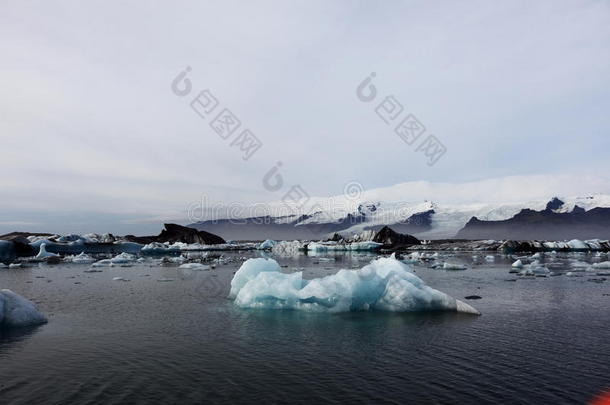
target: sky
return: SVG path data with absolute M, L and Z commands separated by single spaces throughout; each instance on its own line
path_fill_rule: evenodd
M 0 180 L 0 231 L 158 233 L 163 222 L 186 223 L 189 207 L 203 197 L 228 204 L 278 201 L 295 185 L 312 197 L 341 195 L 351 183 L 367 191 L 405 183 L 398 198 L 406 200 L 435 199 L 442 201 L 527 200 L 557 194 L 610 193 L 608 170 L 610 113 L 610 4 L 606 1 L 246 1 L 5 1 L 0 1 L 0 125 L 2 173 Z M 411 113 L 426 129 L 411 145 L 393 132 L 397 124 Z M 226 107 L 242 123 L 233 133 L 218 133 L 210 126 Z M 198 115 L 190 105 L 205 89 L 219 104 L 207 115 Z M 432 166 L 422 147 L 432 134 L 443 146 L 444 153 Z M 263 145 L 247 158 L 238 141 L 246 128 Z M 363 102 L 357 89 L 374 72 L 374 78 L 361 89 L 374 89 L 375 99 Z M 281 173 L 282 187 L 269 187 L 268 173 Z M 189 87 L 176 77 L 188 68 Z M 401 104 L 392 111 L 385 101 L 394 100 Z M 280 162 L 279 172 L 270 172 Z

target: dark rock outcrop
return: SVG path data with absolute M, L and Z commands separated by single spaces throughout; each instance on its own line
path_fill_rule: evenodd
M 372 241 L 383 244 L 385 248 L 398 249 L 396 248 L 406 247 L 414 245 L 418 245 L 421 243 L 418 239 L 411 235 L 398 233 L 389 227 L 386 226 L 381 229 L 373 236 Z
M 191 244 L 196 243 L 208 245 L 221 244 L 227 243 L 224 239 L 214 234 L 200 230 L 175 224 L 165 224 L 165 229 L 157 236 L 147 236 L 139 237 L 131 235 L 125 236 L 125 239 L 132 242 L 143 244 L 147 244 L 155 242 L 166 243 L 172 243 L 179 242 Z
M 556 197 L 555 196 L 552 200 L 547 203 L 545 211 L 553 211 L 558 209 L 562 207 L 564 203 L 563 201 Z

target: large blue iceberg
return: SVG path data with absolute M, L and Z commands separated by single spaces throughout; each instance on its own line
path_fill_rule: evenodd
M 475 308 L 444 293 L 427 286 L 421 279 L 411 272 L 409 267 L 393 257 L 379 258 L 359 270 L 341 270 L 335 274 L 321 278 L 306 280 L 302 278 L 302 272 L 287 274 L 281 272 L 281 268 L 275 260 L 260 258 L 247 260 L 236 273 L 231 283 L 229 298 L 234 299 L 237 306 L 244 308 L 287 309 L 321 312 L 339 312 L 373 310 L 396 312 L 439 311 L 450 311 L 477 314 L 481 314 Z

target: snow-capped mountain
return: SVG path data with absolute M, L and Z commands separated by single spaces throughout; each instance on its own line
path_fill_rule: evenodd
M 371 201 L 352 199 L 343 196 L 324 199 L 316 199 L 300 210 L 290 206 L 282 207 L 281 203 L 271 204 L 266 215 L 233 217 L 198 222 L 190 226 L 220 235 L 228 239 L 316 239 L 323 238 L 338 232 L 345 235 L 355 234 L 366 230 L 377 230 L 386 225 L 398 232 L 412 234 L 421 239 L 438 239 L 459 237 L 468 239 L 487 238 L 539 238 L 551 239 L 560 237 L 555 231 L 560 229 L 561 238 L 574 232 L 574 237 L 601 238 L 610 238 L 610 228 L 604 232 L 606 215 L 610 226 L 610 195 L 598 194 L 588 196 L 566 197 L 551 197 L 527 202 L 446 204 L 427 201 L 379 200 Z M 521 228 L 525 226 L 532 235 L 511 231 L 512 227 Z M 524 211 L 545 214 L 537 217 L 523 215 Z M 600 208 L 590 215 L 585 213 Z M 495 230 L 494 225 L 502 226 Z M 547 223 L 553 225 L 549 230 Z M 591 227 L 595 222 L 598 226 Z M 580 232 L 581 228 L 588 231 Z

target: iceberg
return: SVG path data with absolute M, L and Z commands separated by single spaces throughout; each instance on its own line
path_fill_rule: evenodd
M 163 254 L 180 253 L 180 246 L 171 246 L 171 247 L 166 244 L 158 242 L 153 242 L 146 245 L 141 249 L 141 253 L 151 255 Z
M 95 259 L 92 257 L 83 252 L 78 255 L 72 258 L 72 262 L 74 263 L 81 264 L 89 264 L 95 262 Z
M 307 245 L 307 250 L 313 252 L 341 251 L 373 251 L 377 250 L 383 246 L 384 244 L 370 241 L 363 241 L 361 242 L 344 243 L 328 242 L 312 242 Z
M 567 243 L 570 249 L 584 250 L 589 248 L 589 246 L 582 241 L 577 239 L 573 239 L 568 242 Z
M 516 268 L 523 268 L 523 262 L 519 259 L 512 263 L 511 267 Z
M 277 242 L 273 240 L 267 239 L 258 246 L 258 249 L 261 250 L 270 250 L 275 246 Z
M 467 266 L 459 264 L 453 263 L 445 262 L 442 268 L 445 270 L 466 270 L 467 268 Z
M 282 273 L 279 265 L 275 260 L 260 258 L 247 260 L 236 273 L 231 283 L 231 290 L 229 296 L 240 308 L 279 309 L 287 309 L 317 312 L 340 312 L 374 310 L 396 312 L 447 311 L 480 314 L 475 308 L 444 293 L 428 286 L 418 277 L 410 271 L 410 267 L 398 260 L 393 257 L 376 259 L 359 270 L 341 270 L 335 274 L 310 280 L 302 279 L 302 272 L 288 274 Z
M 596 263 L 591 266 L 595 269 L 610 269 L 610 261 L 606 261 L 604 262 Z
M 128 253 L 122 253 L 111 259 L 109 261 L 113 264 L 129 264 L 135 261 L 136 257 Z
M 210 270 L 210 266 L 199 263 L 187 263 L 179 266 L 180 269 L 199 270 Z
M 530 265 L 530 267 L 520 271 L 518 275 L 525 276 L 546 277 L 550 275 L 552 273 L 547 268 L 539 266 L 534 266 Z
M 49 320 L 41 313 L 33 302 L 7 289 L 2 289 L 0 292 L 0 327 L 6 327 L 10 328 L 15 327 L 19 327 L 32 326 L 45 323 Z
M 39 252 L 35 258 L 38 259 L 43 259 L 51 257 L 56 257 L 59 255 L 52 253 L 50 253 L 46 251 L 46 243 L 42 243 L 40 246 L 40 248 Z
M 0 240 L 0 262 L 7 264 L 13 261 L 17 257 L 17 253 L 14 244 L 10 241 Z

